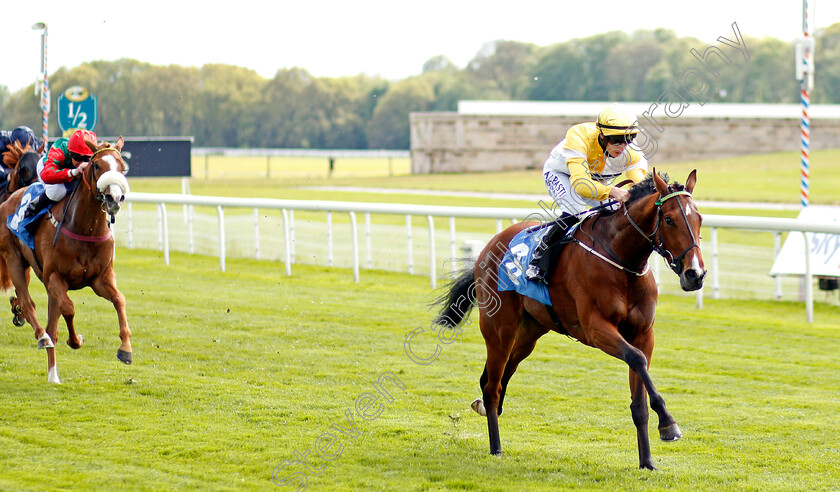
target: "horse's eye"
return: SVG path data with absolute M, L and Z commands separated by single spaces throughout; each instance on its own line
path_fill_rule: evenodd
M 667 225 L 672 226 L 674 225 L 674 222 L 672 218 L 668 216 L 666 216 L 664 220 Z

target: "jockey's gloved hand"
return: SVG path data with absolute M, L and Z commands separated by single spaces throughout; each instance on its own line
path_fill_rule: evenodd
M 89 166 L 90 162 L 83 162 L 75 169 L 74 176 L 76 177 L 80 176 L 88 166 Z

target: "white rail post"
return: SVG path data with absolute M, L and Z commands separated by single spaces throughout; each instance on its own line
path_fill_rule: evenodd
M 371 270 L 372 264 L 371 228 L 371 224 L 370 213 L 364 213 L 365 229 L 365 235 L 366 257 L 366 267 Z
M 351 227 L 352 255 L 353 257 L 353 269 L 354 281 L 357 285 L 360 282 L 359 267 L 358 237 L 357 224 L 355 212 L 349 212 Z
M 292 246 L 292 241 L 290 235 L 290 228 L 289 211 L 286 209 L 282 209 L 283 222 L 284 226 L 284 254 L 285 272 L 287 276 L 291 276 Z
M 332 267 L 333 265 L 333 248 L 332 225 L 332 214 L 329 210 L 326 213 L 326 224 L 327 246 L 327 266 Z
M 164 203 L 159 203 L 157 207 L 157 220 L 158 240 L 157 249 L 163 251 L 163 234 L 162 217 L 163 215 L 161 210 L 166 208 Z
M 255 255 L 255 259 L 258 260 L 260 259 L 260 249 L 259 226 L 259 213 L 258 208 L 255 207 L 253 210 L 254 220 L 254 235 Z
M 225 255 L 226 257 L 225 244 L 226 240 L 225 236 L 224 217 L 224 211 L 222 206 L 218 204 L 217 209 L 218 218 L 219 236 L 219 247 L 220 267 L 222 272 L 226 271 Z
M 289 247 L 290 251 L 290 257 L 292 264 L 295 260 L 295 224 L 294 209 L 288 211 L 288 220 L 286 221 L 288 224 L 288 236 L 290 239 Z
M 813 322 L 813 280 L 811 268 L 811 262 L 810 241 L 807 233 L 803 231 L 803 235 L 805 242 L 805 283 L 804 287 L 805 291 L 806 313 L 806 322 Z
M 129 248 L 134 248 L 133 235 L 133 203 L 129 202 L 127 208 L 127 213 L 128 211 L 127 218 L 127 244 Z
M 775 297 L 778 301 L 783 297 L 782 286 L 782 282 L 781 275 L 775 275 Z M 777 231 L 778 232 L 774 232 L 774 260 L 779 256 L 781 249 L 781 233 Z
M 412 234 L 412 220 L 411 215 L 406 215 L 406 228 L 407 250 L 407 264 L 409 274 L 414 274 L 413 263 L 413 257 Z
M 718 235 L 718 231 L 716 227 L 710 227 L 711 232 L 712 252 L 712 299 L 719 299 L 720 293 L 718 260 L 719 254 Z
M 457 271 L 457 253 L 456 236 L 455 217 L 449 217 L 450 241 L 450 252 L 451 272 L 454 273 Z
M 159 207 L 160 230 L 161 234 L 161 247 L 163 251 L 165 264 L 170 265 L 169 252 L 169 240 L 166 207 L 165 203 L 161 203 Z
M 703 289 L 702 287 L 696 291 L 696 308 L 699 309 L 703 309 Z M 700 248 L 701 244 L 701 240 L 698 240 L 698 251 L 702 251 L 702 248 Z
M 428 214 L 427 219 L 429 231 L 429 249 L 430 271 L 431 290 L 436 288 L 436 277 L 437 273 L 436 266 L 435 235 L 433 216 L 429 215 Z

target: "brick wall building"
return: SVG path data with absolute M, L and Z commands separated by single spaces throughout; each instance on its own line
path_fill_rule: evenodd
M 571 125 L 594 120 L 608 102 L 565 102 L 461 101 L 458 112 L 414 113 L 410 114 L 412 173 L 496 171 L 541 168 L 551 149 L 561 140 Z M 654 164 L 658 163 L 781 151 L 800 150 L 800 105 L 738 104 L 693 104 L 683 107 L 675 103 L 669 106 L 644 103 L 621 103 L 637 115 L 646 136 L 637 139 L 637 144 Z M 840 148 L 840 105 L 812 105 L 810 109 L 811 129 L 811 149 Z

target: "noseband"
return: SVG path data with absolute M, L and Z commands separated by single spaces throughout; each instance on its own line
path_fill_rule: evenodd
M 630 216 L 626 206 L 624 207 L 624 215 L 632 226 L 644 237 L 648 240 L 651 245 L 653 250 L 663 257 L 673 271 L 678 275 L 680 274 L 682 260 L 691 249 L 700 247 L 692 233 L 692 244 L 683 251 L 680 255 L 675 258 L 672 254 L 664 245 L 660 224 L 662 216 L 662 204 L 669 199 L 681 195 L 691 196 L 690 192 L 684 190 L 680 191 L 673 191 L 669 185 L 668 190 L 672 192 L 663 197 L 660 195 L 659 199 L 655 201 L 656 211 L 656 220 L 654 230 L 650 235 L 646 234 Z M 678 205 L 687 228 L 691 232 L 690 226 L 688 222 L 687 216 L 681 202 L 677 200 Z

